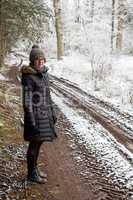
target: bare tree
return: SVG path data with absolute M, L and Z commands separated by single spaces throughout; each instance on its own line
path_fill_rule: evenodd
M 91 22 L 93 22 L 94 14 L 95 1 L 96 0 L 91 0 Z
M 80 0 L 76 0 L 74 1 L 75 3 L 75 12 L 76 10 L 75 21 L 76 23 L 80 23 L 81 22 L 80 11 Z
M 115 30 L 114 32 L 115 26 L 115 0 L 112 0 L 112 20 L 111 33 L 111 49 L 113 53 L 114 48 L 114 44 Z
M 57 57 L 58 59 L 62 59 L 62 57 L 64 53 L 63 38 L 62 24 L 61 13 L 61 4 L 60 0 L 53 0 L 53 3 L 55 15 L 55 27 L 56 31 L 57 43 Z
M 117 14 L 118 12 L 117 17 L 117 28 L 116 43 L 116 49 L 119 51 L 123 50 L 122 49 L 123 34 L 124 17 L 124 0 L 118 0 L 118 3 Z
M 0 0 L 0 68 L 3 64 L 4 57 L 3 53 L 4 55 L 3 49 L 4 51 L 4 34 L 3 19 L 4 19 L 1 10 L 2 12 L 2 0 Z

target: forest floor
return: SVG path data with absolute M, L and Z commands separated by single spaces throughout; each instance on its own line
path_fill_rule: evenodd
M 132 200 L 132 189 L 128 189 L 121 184 L 114 184 L 112 177 L 108 177 L 102 164 L 102 161 L 99 161 L 94 153 L 88 150 L 84 144 L 80 144 L 78 136 L 71 124 L 60 109 L 58 107 L 59 117 L 57 125 L 58 138 L 52 143 L 45 143 L 42 145 L 38 164 L 41 171 L 47 174 L 48 181 L 43 185 L 35 184 L 27 187 L 25 180 L 27 172 L 26 165 L 26 159 L 25 157 L 28 144 L 23 141 L 23 129 L 21 126 L 20 119 L 22 115 L 21 96 L 21 88 L 17 82 L 15 68 L 7 74 L 10 79 L 0 81 L 0 156 L 1 154 L 0 163 L 1 170 L 0 175 L 0 199 L 5 200 L 32 200 L 36 199 L 41 200 L 104 200 Z M 70 133 L 75 132 L 75 136 Z M 8 103 L 10 99 L 10 105 Z

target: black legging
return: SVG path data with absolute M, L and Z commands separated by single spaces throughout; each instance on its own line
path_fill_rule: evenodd
M 34 168 L 35 169 L 37 166 L 37 161 L 39 153 L 40 148 L 43 142 L 41 141 L 36 142 L 38 141 L 31 141 L 29 144 L 29 146 L 27 152 L 27 162 L 28 174 L 29 176 L 32 172 Z

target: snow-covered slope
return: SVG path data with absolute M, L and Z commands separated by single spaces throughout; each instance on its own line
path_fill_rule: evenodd
M 67 79 L 78 84 L 82 88 L 89 93 L 93 94 L 109 102 L 114 104 L 119 107 L 123 110 L 133 113 L 132 106 L 133 108 L 133 89 L 132 91 L 133 83 L 133 57 L 129 56 L 120 56 L 116 58 L 114 57 L 110 59 L 108 58 L 104 58 L 104 62 L 100 60 L 99 66 L 97 63 L 93 63 L 95 65 L 96 69 L 97 70 L 93 70 L 92 63 L 92 61 L 87 58 L 87 57 L 79 55 L 78 55 L 74 53 L 70 56 L 64 57 L 62 61 L 50 60 L 47 64 L 50 69 L 50 73 L 59 77 L 62 77 Z M 102 65 L 99 67 L 100 63 Z

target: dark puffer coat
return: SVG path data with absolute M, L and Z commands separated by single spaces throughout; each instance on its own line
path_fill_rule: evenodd
M 23 66 L 21 71 L 22 73 L 22 78 L 23 98 L 24 119 L 24 139 L 27 141 L 35 140 L 36 141 L 53 141 L 53 139 L 57 137 L 54 124 L 56 123 L 56 118 L 53 104 L 51 98 L 49 84 L 49 79 L 47 71 L 49 71 L 48 70 L 45 66 L 43 71 L 42 72 L 38 72 L 33 68 L 30 66 Z

